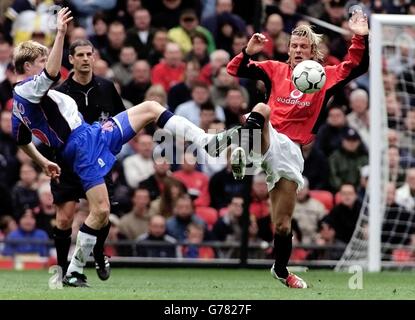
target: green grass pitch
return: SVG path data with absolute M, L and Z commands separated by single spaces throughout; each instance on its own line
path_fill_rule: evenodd
M 224 269 L 146 269 L 142 268 L 130 269 L 113 269 L 110 279 L 104 283 L 97 278 L 94 269 L 87 269 L 86 273 L 88 277 L 91 288 L 76 288 L 50 289 L 48 283 L 51 276 L 47 270 L 35 271 L 0 271 L 0 299 L 51 299 L 56 300 L 67 299 L 105 299 L 116 300 L 120 299 L 161 300 L 181 300 L 185 299 L 198 300 L 296 300 L 302 299 L 311 300 L 322 299 L 326 300 L 337 299 L 415 299 L 415 272 L 386 272 L 370 274 L 363 273 L 363 289 L 351 290 L 348 286 L 349 280 L 352 274 L 329 271 L 310 271 L 303 273 L 298 273 L 313 287 L 305 290 L 288 289 L 272 278 L 268 270 Z

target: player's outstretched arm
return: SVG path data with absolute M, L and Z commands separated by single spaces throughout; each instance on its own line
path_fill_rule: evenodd
M 19 146 L 34 162 L 40 166 L 47 176 L 51 177 L 52 179 L 56 179 L 59 177 L 61 170 L 59 166 L 55 163 L 50 161 L 41 154 L 37 149 L 35 145 L 31 142 L 29 144 L 25 145 L 21 145 Z
M 369 34 L 369 29 L 367 15 L 363 13 L 362 9 L 358 9 L 354 11 L 353 10 L 351 18 L 349 20 L 349 26 L 352 31 L 357 35 L 360 35 L 364 36 Z
M 65 36 L 67 29 L 67 24 L 74 18 L 70 16 L 71 12 L 68 8 L 62 8 L 57 15 L 57 31 L 54 43 L 47 61 L 46 66 L 46 72 L 52 77 L 56 77 L 59 73 L 61 66 L 63 52 L 63 48 Z

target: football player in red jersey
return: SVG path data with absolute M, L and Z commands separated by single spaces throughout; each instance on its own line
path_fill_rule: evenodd
M 322 57 L 318 47 L 322 35 L 315 34 L 310 26 L 302 25 L 295 28 L 292 32 L 289 44 L 289 58 L 287 63 L 269 60 L 260 62 L 251 60 L 251 56 L 262 51 L 267 40 L 265 36 L 259 33 L 254 34 L 243 51 L 229 62 L 227 68 L 230 75 L 264 81 L 267 93 L 267 104 L 261 103 L 254 107 L 242 129 L 249 129 L 252 137 L 252 129 L 261 129 L 262 167 L 266 170 L 268 187 L 272 204 L 271 213 L 273 223 L 275 227 L 274 246 L 275 262 L 271 269 L 272 276 L 291 288 L 307 288 L 306 281 L 288 271 L 287 266 L 292 249 L 291 221 L 296 199 L 296 193 L 303 185 L 302 173 L 304 162 L 301 151 L 314 140 L 314 135 L 322 119 L 322 109 L 333 94 L 351 80 L 367 72 L 369 62 L 368 45 L 368 35 L 369 31 L 367 18 L 361 10 L 354 10 L 349 21 L 350 29 L 354 33 L 348 53 L 343 62 L 337 65 L 325 67 L 327 79 L 323 89 L 312 94 L 304 94 L 295 88 L 291 80 L 292 71 L 297 64 L 308 59 L 319 61 Z M 246 150 L 252 150 L 252 142 L 241 142 L 242 147 L 236 148 L 232 153 L 231 159 L 235 178 L 243 178 L 246 162 Z

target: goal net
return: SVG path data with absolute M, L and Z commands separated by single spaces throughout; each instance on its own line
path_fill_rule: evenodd
M 369 180 L 363 206 L 352 238 L 337 265 L 335 270 L 343 270 L 350 266 L 360 265 L 370 271 L 378 271 L 384 268 L 415 268 L 415 16 L 373 14 L 371 18 L 370 51 L 370 115 Z

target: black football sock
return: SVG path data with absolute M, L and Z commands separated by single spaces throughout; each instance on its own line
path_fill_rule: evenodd
M 54 227 L 53 230 L 53 236 L 57 254 L 57 258 L 58 264 L 62 269 L 64 275 L 65 274 L 68 266 L 68 254 L 70 249 L 72 229 L 63 230 L 56 227 Z
M 258 112 L 252 111 L 254 112 L 251 112 L 245 123 L 242 127 L 240 131 L 241 147 L 249 154 L 252 150 L 254 146 L 254 139 L 253 141 L 255 129 L 256 130 L 262 130 L 264 126 L 265 122 L 265 119 L 263 115 Z
M 274 252 L 275 260 L 274 269 L 278 277 L 286 279 L 288 275 L 287 265 L 291 254 L 292 248 L 292 234 L 290 233 L 287 235 L 282 235 L 274 234 Z
M 93 254 L 95 258 L 102 256 L 103 256 L 104 252 L 104 246 L 107 236 L 108 236 L 111 225 L 108 221 L 108 224 L 100 229 L 98 232 L 97 239 L 96 243 L 93 250 Z

